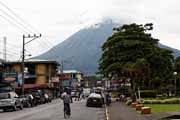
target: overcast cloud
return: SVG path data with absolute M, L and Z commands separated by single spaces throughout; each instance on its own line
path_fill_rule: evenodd
M 176 48 L 180 48 L 180 33 L 179 35 L 180 29 L 180 6 L 179 8 L 180 2 L 179 0 L 3 0 L 2 2 L 4 3 L 40 32 L 44 35 L 41 40 L 37 40 L 26 46 L 27 52 L 32 54 L 34 56 L 39 54 L 45 51 L 54 45 L 58 44 L 64 40 L 72 34 L 82 28 L 86 26 L 100 21 L 105 18 L 111 18 L 120 21 L 120 23 L 129 23 L 136 22 L 142 24 L 149 22 L 154 23 L 154 27 L 153 36 L 160 39 L 160 42 L 166 45 Z M 25 33 L 2 18 L 2 16 L 5 16 L 1 10 L 0 12 L 0 35 L 1 39 L 0 44 L 1 52 L 2 50 L 2 37 L 7 35 L 8 43 L 8 47 L 13 47 L 9 44 L 15 44 L 20 47 L 14 47 L 11 51 L 15 52 L 19 54 L 21 50 L 22 38 L 22 34 Z M 0 9 L 7 11 L 1 4 Z M 13 57 L 9 55 L 9 59 Z

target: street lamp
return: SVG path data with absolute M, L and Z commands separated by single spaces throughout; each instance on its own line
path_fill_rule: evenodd
M 176 80 L 177 72 L 174 72 L 173 74 L 175 77 L 174 83 L 175 85 L 175 96 L 176 94 L 176 89 L 177 91 L 176 86 Z

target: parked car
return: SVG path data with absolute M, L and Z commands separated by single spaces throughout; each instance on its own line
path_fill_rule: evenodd
M 45 93 L 44 92 L 45 102 L 46 103 L 48 103 L 52 101 L 52 98 L 49 94 Z
M 33 95 L 32 97 L 32 94 L 26 94 L 24 95 L 20 95 L 20 98 L 22 102 L 24 107 L 32 107 L 37 105 L 38 104 L 36 100 L 35 102 Z
M 87 107 L 102 107 L 104 103 L 103 100 L 102 96 L 99 94 L 95 93 L 91 93 L 88 98 L 86 104 Z
M 29 98 L 29 102 L 31 105 L 31 107 L 36 106 L 37 106 L 39 101 L 36 99 L 35 100 L 35 96 L 34 98 L 32 94 L 27 94 L 25 95 Z
M 32 94 L 34 98 L 38 105 L 39 104 L 44 104 L 46 102 L 45 97 L 42 91 L 38 90 L 35 90 L 31 91 L 31 93 Z
M 25 95 L 21 95 L 19 96 L 23 104 L 23 107 L 30 107 L 32 105 L 30 105 L 28 97 Z
M 23 105 L 22 101 L 15 92 L 6 92 L 4 93 L 0 93 L 0 109 L 3 109 L 3 111 L 7 111 L 7 109 L 11 109 L 15 111 L 18 109 L 16 108 L 20 108 L 22 110 L 23 109 Z

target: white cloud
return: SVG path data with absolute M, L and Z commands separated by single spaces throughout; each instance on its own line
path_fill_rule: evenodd
M 13 10 L 25 20 L 37 29 L 43 34 L 42 40 L 38 40 L 33 42 L 27 46 L 28 51 L 32 52 L 33 56 L 43 52 L 47 50 L 48 47 L 45 44 L 54 45 L 62 41 L 69 36 L 80 29 L 89 24 L 92 24 L 104 18 L 109 17 L 118 20 L 123 23 L 129 23 L 136 22 L 142 24 L 149 22 L 154 22 L 154 28 L 153 35 L 161 40 L 162 43 L 169 45 L 176 48 L 180 48 L 180 42 L 177 41 L 180 39 L 180 21 L 179 23 L 180 15 L 180 10 L 179 6 L 180 2 L 179 0 L 121 0 L 4 0 L 3 2 Z M 23 32 L 17 28 L 13 26 L 4 20 L 0 16 L 0 36 L 7 36 L 9 42 L 22 46 L 22 36 Z M 0 9 L 6 10 L 4 9 L 0 4 Z M 52 42 L 47 42 L 47 39 Z M 0 11 L 0 15 L 4 15 L 1 13 Z M 43 44 L 45 45 L 39 45 Z

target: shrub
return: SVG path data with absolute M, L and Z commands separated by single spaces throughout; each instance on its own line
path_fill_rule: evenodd
M 133 100 L 129 99 L 126 101 L 126 105 L 129 105 L 127 106 L 131 105 L 132 101 Z
M 124 94 L 125 96 L 129 96 L 129 90 L 128 92 L 129 87 L 127 86 L 122 86 L 118 88 L 118 91 L 120 94 Z
M 155 100 L 142 100 L 142 103 L 147 104 L 179 104 L 180 102 L 180 98 L 169 98 L 171 99 L 157 100 L 153 99 Z
M 140 94 L 142 98 L 155 98 L 157 94 L 156 95 L 156 91 L 152 90 L 143 90 L 139 92 L 141 93 Z

